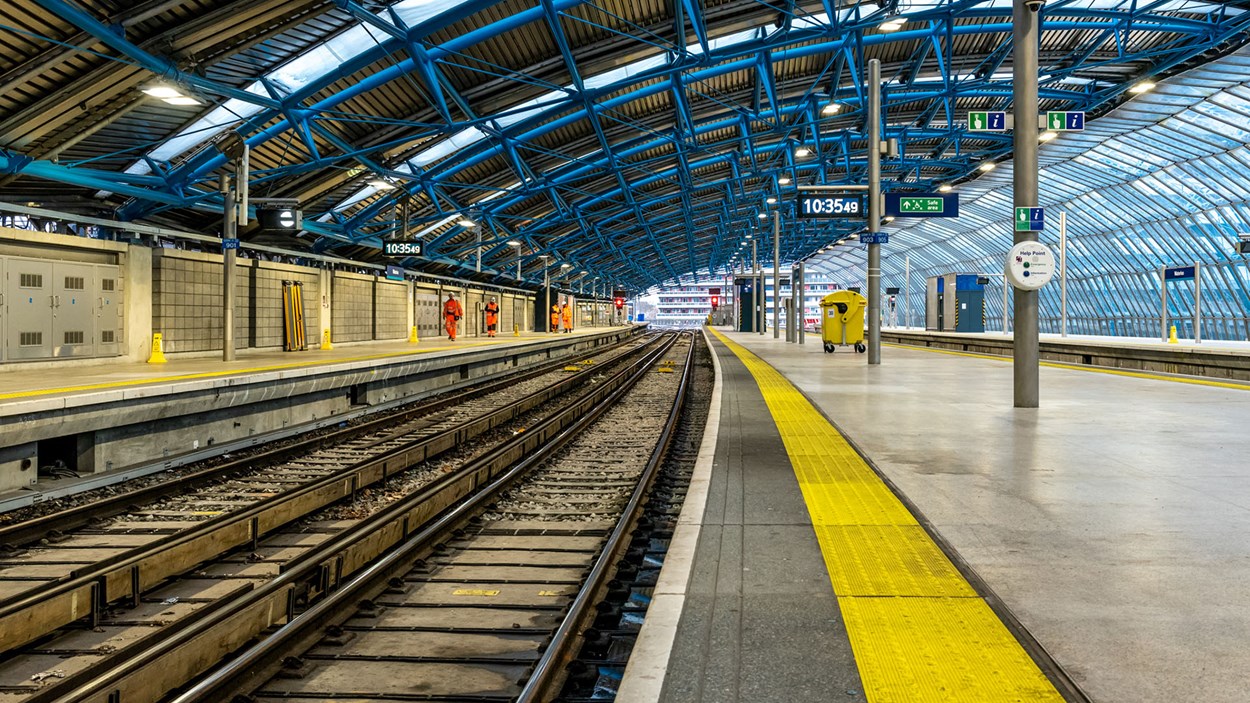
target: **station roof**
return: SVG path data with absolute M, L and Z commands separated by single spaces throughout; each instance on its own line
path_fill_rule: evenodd
M 1009 135 L 966 131 L 968 109 L 1011 109 L 1011 3 L 1006 0 L 884 0 L 877 2 L 757 0 L 501 0 L 146 0 L 9 0 L 0 34 L 0 198 L 74 212 L 215 231 L 222 203 L 216 186 L 224 160 L 208 142 L 227 130 L 241 134 L 251 146 L 252 196 L 298 198 L 305 213 L 308 247 L 359 259 L 378 258 L 382 239 L 406 235 L 426 242 L 426 255 L 407 264 L 438 271 L 465 271 L 483 246 L 484 267 L 510 278 L 519 255 L 528 280 L 541 280 L 545 268 L 569 281 L 584 275 L 638 290 L 692 272 L 722 272 L 741 254 L 746 235 L 769 241 L 760 214 L 791 206 L 795 185 L 865 182 L 864 79 L 868 59 L 882 60 L 887 136 L 900 140 L 901 156 L 883 165 L 887 189 L 927 189 L 974 178 L 981 163 L 1010 156 Z M 1247 41 L 1250 2 L 1050 0 L 1043 11 L 1041 110 L 1086 110 L 1095 119 L 1125 101 L 1132 85 L 1182 71 L 1233 51 Z M 789 223 L 782 236 L 783 259 L 804 257 L 856 230 L 857 224 Z

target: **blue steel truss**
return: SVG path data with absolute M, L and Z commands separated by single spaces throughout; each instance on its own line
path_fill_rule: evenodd
M 1250 49 L 1243 49 L 1176 77 L 1090 125 L 1085 132 L 1066 134 L 1042 146 L 1039 153 L 1041 204 L 1047 208 L 1047 227 L 1039 239 L 1059 251 L 1058 212 L 1067 213 L 1069 332 L 1076 334 L 1149 337 L 1160 334 L 1161 266 L 1203 265 L 1203 338 L 1250 340 L 1250 258 L 1237 252 L 1239 237 L 1250 238 L 1250 184 L 1244 176 L 1250 164 Z M 882 262 L 883 285 L 902 288 L 898 315 L 910 305 L 913 325 L 923 324 L 925 278 L 946 273 L 1000 273 L 1014 234 L 1008 215 L 1012 207 L 1010 167 L 960 188 L 961 216 L 952 220 L 900 220 L 885 228 L 891 238 Z M 865 248 L 845 242 L 811 258 L 809 265 L 846 285 L 863 285 Z M 1169 316 L 1182 337 L 1193 337 L 1193 284 L 1169 284 Z M 1040 292 L 1042 332 L 1060 332 L 1060 286 L 1054 281 Z M 987 330 L 1002 330 L 1002 281 L 995 276 L 985 294 Z
M 788 219 L 780 243 L 786 260 L 801 258 L 858 230 L 859 224 L 794 221 L 789 209 L 797 184 L 863 183 L 866 169 L 863 80 L 869 56 L 885 56 L 885 136 L 900 141 L 900 156 L 885 163 L 886 188 L 928 189 L 974 176 L 980 164 L 1009 156 L 1009 136 L 967 131 L 967 109 L 1010 109 L 1010 3 L 1003 0 L 778 3 L 775 22 L 729 32 L 708 24 L 697 0 L 676 2 L 670 40 L 629 21 L 594 28 L 628 40 L 634 61 L 606 71 L 589 74 L 569 42 L 569 27 L 591 22 L 573 11 L 595 5 L 581 0 L 539 0 L 527 10 L 493 21 L 481 19 L 498 0 L 449 2 L 443 12 L 414 12 L 409 1 L 380 10 L 352 0 L 335 0 L 372 39 L 358 53 L 294 87 L 261 75 L 249 90 L 179 70 L 171 59 L 136 45 L 71 0 L 38 0 L 40 5 L 107 45 L 121 58 L 199 95 L 229 102 L 239 120 L 201 127 L 182 137 L 176 154 L 134 153 L 134 165 L 123 172 L 34 159 L 0 149 L 0 173 L 23 174 L 129 197 L 116 215 L 130 221 L 177 209 L 221 210 L 215 184 L 225 159 L 203 142 L 223 129 L 234 129 L 255 148 L 281 138 L 299 140 L 309 157 L 253 171 L 253 184 L 275 187 L 303 175 L 351 170 L 358 187 L 350 199 L 306 205 L 305 222 L 321 250 L 346 245 L 378 246 L 401 230 L 421 235 L 430 261 L 461 264 L 481 246 L 485 267 L 507 271 L 516 263 L 518 240 L 526 278 L 535 281 L 567 264 L 584 275 L 639 289 L 691 272 L 721 272 L 739 263 L 749 235 L 771 250 L 771 226 L 759 215 L 780 206 Z M 1138 80 L 1166 74 L 1205 53 L 1245 42 L 1250 16 L 1239 4 L 1177 0 L 1051 0 L 1044 9 L 1041 96 L 1045 109 L 1106 111 Z M 483 41 L 538 24 L 550 32 L 571 82 L 560 85 L 476 59 L 471 69 L 513 86 L 519 95 L 540 94 L 485 116 L 451 86 L 445 70 Z M 400 80 L 415 81 L 428 100 L 432 120 L 398 120 L 345 112 L 344 103 Z M 366 145 L 349 144 L 325 126 L 336 120 L 403 128 L 402 136 Z M 579 153 L 543 144 L 566 127 L 592 133 L 595 148 Z M 476 17 L 477 28 L 437 43 L 430 36 Z M 660 120 L 646 115 L 638 106 L 658 99 L 670 109 Z M 891 16 L 906 21 L 898 32 L 877 28 Z M 492 164 L 504 164 L 507 173 L 470 177 Z M 976 55 L 957 54 L 958 45 L 978 39 Z M 381 191 L 366 182 L 381 178 L 397 186 Z M 398 221 L 399 202 L 407 202 L 408 222 Z M 460 223 L 466 215 L 478 226 L 476 233 Z

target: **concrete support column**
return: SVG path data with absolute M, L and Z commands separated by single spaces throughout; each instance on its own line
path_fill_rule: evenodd
M 124 327 L 126 358 L 131 361 L 142 362 L 147 360 L 151 352 L 152 333 L 161 331 L 153 329 L 153 265 L 152 248 L 131 245 L 127 247 L 123 263 L 123 303 L 125 307 Z
M 237 250 L 233 248 L 226 248 L 223 252 L 223 333 L 222 341 L 223 351 L 222 360 L 228 362 L 236 359 L 234 332 L 235 290 L 235 274 Z M 222 175 L 221 188 L 223 199 L 224 217 L 222 239 L 237 239 L 237 222 L 236 185 L 232 188 L 230 175 Z
M 773 258 L 774 268 L 773 281 L 774 293 L 773 316 L 773 330 L 775 339 L 779 338 L 780 332 L 781 287 L 780 278 L 780 220 L 779 209 L 774 209 L 773 214 Z
M 332 297 L 332 287 L 333 271 L 328 269 L 319 269 L 318 274 L 318 289 L 320 296 L 320 304 L 318 312 L 318 336 L 317 343 L 321 344 L 331 330 L 333 302 Z

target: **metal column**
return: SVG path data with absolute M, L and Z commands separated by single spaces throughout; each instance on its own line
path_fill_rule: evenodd
M 235 361 L 236 355 L 234 333 L 235 288 L 235 274 L 237 250 L 233 248 L 223 248 L 223 362 Z M 221 179 L 221 190 L 223 198 L 223 222 L 222 239 L 237 239 L 237 218 L 238 214 L 236 190 L 240 184 L 233 184 L 229 175 L 223 175 Z
M 868 231 L 873 234 L 880 231 L 881 209 L 881 84 L 879 59 L 869 60 L 868 94 L 868 149 L 869 205 Z M 867 342 L 868 364 L 873 365 L 880 364 L 880 337 L 881 327 L 880 244 L 870 243 L 868 247 L 867 277 L 868 297 L 868 335 Z
M 1195 262 L 1194 267 L 1194 309 L 1193 336 L 1195 344 L 1200 344 L 1202 339 L 1201 335 L 1202 315 L 1201 311 L 1202 295 L 1202 283 L 1201 279 L 1202 271 L 1202 266 L 1200 262 Z
M 905 286 L 903 290 L 903 295 L 905 311 L 905 323 L 906 327 L 910 328 L 910 260 L 909 254 L 905 254 Z
M 779 209 L 773 211 L 773 253 L 774 273 L 773 277 L 774 293 L 773 316 L 773 325 L 774 339 L 779 338 L 780 332 L 781 287 L 780 280 L 780 248 L 779 244 L 780 232 L 780 218 Z
M 1025 0 L 1015 0 L 1013 7 L 1013 77 L 1014 149 L 1013 184 L 1015 207 L 1036 207 L 1038 203 L 1038 88 L 1039 16 L 1037 11 L 1029 8 Z M 1015 325 L 1013 338 L 1014 358 L 1014 407 L 1035 408 L 1039 406 L 1038 291 L 1016 290 L 1014 298 Z M 1037 240 L 1036 233 L 1016 231 L 1013 238 L 1016 243 Z
M 798 319 L 797 338 L 797 343 L 801 345 L 804 344 L 805 330 L 805 264 L 802 262 L 798 262 L 795 281 L 797 290 L 797 297 L 798 301 L 797 310 Z
M 1166 272 L 1166 266 L 1159 266 L 1159 276 L 1161 287 L 1161 340 L 1166 343 L 1169 337 L 1168 322 L 1168 302 Z
M 1062 338 L 1067 336 L 1068 318 L 1067 312 L 1066 265 L 1066 247 L 1067 243 L 1066 222 L 1066 211 L 1060 213 L 1060 249 L 1059 266 L 1060 288 L 1060 329 Z

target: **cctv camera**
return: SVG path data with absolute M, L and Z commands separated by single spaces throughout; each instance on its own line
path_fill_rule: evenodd
M 1040 11 L 1044 4 L 1045 4 L 1045 0 L 1025 0 L 1025 4 L 1028 9 L 1035 12 Z

